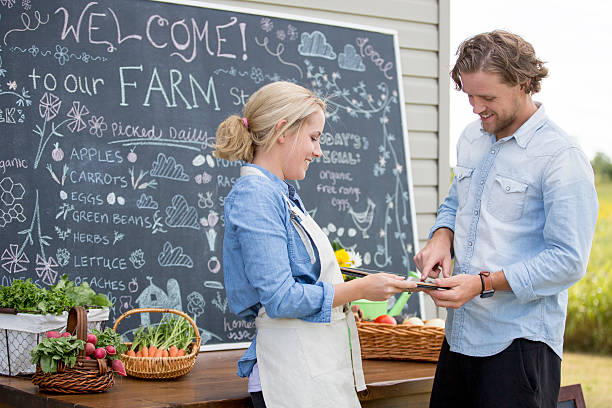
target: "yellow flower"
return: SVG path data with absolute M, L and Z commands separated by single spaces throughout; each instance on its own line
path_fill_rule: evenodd
M 338 263 L 341 267 L 351 267 L 350 257 L 348 253 L 345 249 L 340 249 L 335 251 L 335 255 Z

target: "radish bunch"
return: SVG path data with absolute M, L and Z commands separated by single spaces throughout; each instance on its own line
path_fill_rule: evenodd
M 118 374 L 125 377 L 127 375 L 125 369 L 121 360 L 115 357 L 117 354 L 116 348 L 111 344 L 104 345 L 102 344 L 98 344 L 98 337 L 92 333 L 88 333 L 85 345 L 86 359 L 91 360 L 92 359 L 103 359 L 107 358 L 113 370 Z

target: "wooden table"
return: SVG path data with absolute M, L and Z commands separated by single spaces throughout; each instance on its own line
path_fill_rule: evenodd
M 38 407 L 61 408 L 65 407 L 120 408 L 153 407 L 196 407 L 219 408 L 252 407 L 247 389 L 247 380 L 236 376 L 236 362 L 244 350 L 205 352 L 199 354 L 194 368 L 188 375 L 171 381 L 141 380 L 131 377 L 123 377 L 115 376 L 115 385 L 105 393 L 72 395 L 38 393 L 38 387 L 32 384 L 29 378 L 23 378 L 0 376 L 0 407 Z M 435 372 L 435 363 L 426 363 L 374 360 L 364 360 L 363 365 L 368 390 L 358 393 L 363 407 L 418 407 L 427 406 Z

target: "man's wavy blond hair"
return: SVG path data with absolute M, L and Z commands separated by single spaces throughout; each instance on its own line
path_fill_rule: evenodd
M 462 90 L 461 73 L 473 73 L 481 71 L 498 74 L 502 78 L 503 82 L 511 86 L 523 85 L 525 93 L 532 94 L 539 92 L 541 88 L 541 80 L 548 75 L 548 71 L 543 62 L 536 57 L 534 49 L 532 45 L 519 36 L 502 30 L 497 30 L 476 35 L 462 42 L 457 51 L 457 60 L 451 72 L 451 76 L 458 90 Z

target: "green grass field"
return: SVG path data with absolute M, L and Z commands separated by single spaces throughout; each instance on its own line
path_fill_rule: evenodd
M 598 353 L 612 356 L 612 291 L 612 183 L 599 183 L 597 187 L 600 207 L 587 272 L 584 278 L 569 289 L 568 314 L 566 325 L 565 345 L 567 350 Z
M 612 408 L 611 380 L 612 376 L 612 207 L 612 182 L 606 183 L 598 183 L 597 187 L 600 209 L 586 276 L 569 290 L 568 316 L 566 325 L 565 350 L 562 366 L 562 385 L 581 383 L 587 408 Z
M 562 370 L 561 385 L 570 385 L 580 383 L 584 394 L 586 406 L 589 408 L 608 408 L 612 407 L 612 390 L 610 385 L 612 376 L 612 356 L 606 356 L 578 353 L 565 352 L 562 364 Z

